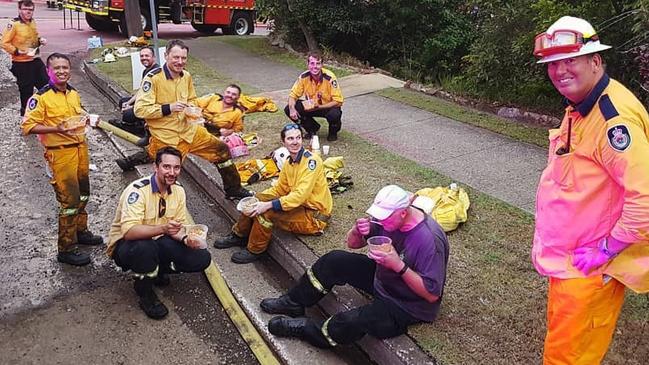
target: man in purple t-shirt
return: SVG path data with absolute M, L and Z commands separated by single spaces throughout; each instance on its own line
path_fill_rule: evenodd
M 367 212 L 374 219 L 360 218 L 347 234 L 347 246 L 353 249 L 365 247 L 368 238 L 375 236 L 388 236 L 392 241 L 392 247 L 388 252 L 372 248 L 367 255 L 338 250 L 330 252 L 318 259 L 301 278 L 298 284 L 286 294 L 279 297 L 264 299 L 260 304 L 265 313 L 282 314 L 297 318 L 278 316 L 271 319 L 268 325 L 269 331 L 276 336 L 298 337 L 318 347 L 327 348 L 356 341 L 369 334 L 379 338 L 388 338 L 406 333 L 408 326 L 419 322 L 431 322 L 436 318 L 443 294 L 449 251 L 448 241 L 443 230 L 432 218 L 411 204 L 412 194 L 395 185 L 390 185 L 381 189 Z M 305 307 L 314 305 L 336 285 L 348 284 L 373 296 L 372 302 L 364 306 L 336 314 L 322 322 L 303 317 Z

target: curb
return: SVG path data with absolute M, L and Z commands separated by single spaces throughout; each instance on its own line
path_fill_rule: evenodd
M 425 354 L 417 344 L 406 335 L 384 340 L 377 339 L 371 336 L 366 336 L 356 344 L 371 360 L 380 365 L 407 364 L 422 364 L 437 365 L 437 361 Z M 273 241 L 268 250 L 269 255 L 293 278 L 297 279 L 302 276 L 305 271 L 318 257 L 297 237 L 291 233 L 279 231 L 273 233 Z M 195 156 L 189 156 L 183 165 L 183 169 L 195 180 L 200 182 L 202 188 L 214 201 L 225 214 L 234 222 L 239 214 L 235 206 L 231 201 L 227 200 L 219 182 L 205 169 L 201 165 L 200 161 Z M 369 303 L 367 298 L 351 287 L 337 287 L 317 304 L 326 314 L 330 315 Z M 121 88 L 99 72 L 95 66 L 84 61 L 82 69 L 94 85 L 116 105 L 120 97 L 126 94 Z

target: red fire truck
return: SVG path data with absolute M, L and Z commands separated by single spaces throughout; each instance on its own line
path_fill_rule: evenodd
M 255 0 L 155 0 L 155 10 L 157 22 L 172 22 L 177 24 L 188 20 L 196 30 L 203 33 L 214 33 L 217 28 L 221 28 L 224 34 L 244 35 L 253 33 L 254 29 L 255 9 Z M 99 31 L 119 31 L 126 35 L 128 34 L 124 10 L 125 0 L 64 0 L 64 8 L 84 12 L 87 23 L 92 28 Z M 142 26 L 144 30 L 152 30 L 151 13 L 149 0 L 139 0 L 140 4 Z

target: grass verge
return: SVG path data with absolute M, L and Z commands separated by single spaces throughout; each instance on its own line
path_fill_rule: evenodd
M 200 60 L 190 55 L 187 64 L 187 69 L 192 76 L 196 90 L 197 95 L 200 96 L 215 92 L 221 93 L 227 85 L 236 81 L 228 78 L 219 74 Z M 118 57 L 116 62 L 108 63 L 98 62 L 96 65 L 97 69 L 103 73 L 110 76 L 113 80 L 129 92 L 132 90 L 132 76 L 131 57 L 120 58 Z M 249 85 L 237 83 L 242 89 L 242 93 L 251 95 L 261 91 Z M 91 50 L 90 59 L 101 58 L 101 53 L 104 48 L 100 48 Z M 119 44 L 109 44 L 108 47 L 115 47 Z M 164 46 L 166 42 L 162 41 L 160 46 Z
M 538 276 L 530 263 L 529 254 L 533 230 L 533 216 L 501 201 L 465 186 L 472 202 L 468 222 L 449 234 L 451 250 L 446 287 L 440 316 L 436 322 L 410 327 L 409 334 L 424 350 L 443 364 L 540 364 L 545 326 L 546 281 Z M 449 184 L 449 178 L 343 130 L 338 141 L 330 143 L 332 156 L 344 156 L 345 162 L 344 174 L 353 176 L 355 186 L 347 192 L 334 196 L 334 215 L 326 234 L 320 237 L 303 236 L 299 237 L 318 255 L 343 247 L 346 232 L 357 217 L 362 216 L 380 187 L 393 182 L 411 190 Z M 646 330 L 649 313 L 649 296 L 629 295 L 619 321 L 615 340 L 606 359 L 612 364 L 643 364 L 649 355 Z M 274 114 L 260 113 L 248 115 L 245 122 L 246 131 L 255 131 L 263 140 L 250 157 L 263 157 L 279 146 L 279 130 L 287 120 L 280 111 Z M 115 79 L 120 76 L 118 64 L 105 64 L 104 73 Z M 259 191 L 268 186 L 269 181 L 252 185 L 253 190 Z M 209 70 L 199 70 L 194 79 L 203 80 Z
M 379 91 L 378 94 L 402 103 L 406 104 L 440 115 L 459 121 L 486 129 L 509 137 L 513 139 L 543 147 L 548 147 L 547 128 L 541 127 L 537 127 L 527 124 L 523 124 L 487 113 L 455 104 L 439 98 L 411 90 L 405 89 L 391 88 Z
M 216 41 L 221 41 L 228 44 L 233 45 L 253 54 L 265 57 L 276 62 L 294 67 L 297 71 L 302 71 L 306 69 L 306 62 L 303 57 L 299 57 L 284 50 L 269 44 L 267 37 L 257 36 L 222 36 L 224 37 L 212 38 Z M 324 65 L 339 78 L 350 75 L 354 72 L 344 68 Z

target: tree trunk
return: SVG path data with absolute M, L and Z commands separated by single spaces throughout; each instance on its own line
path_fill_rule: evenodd
M 311 30 L 302 20 L 298 19 L 298 24 L 304 35 L 309 51 L 315 51 L 319 50 L 318 44 L 316 39 Z

